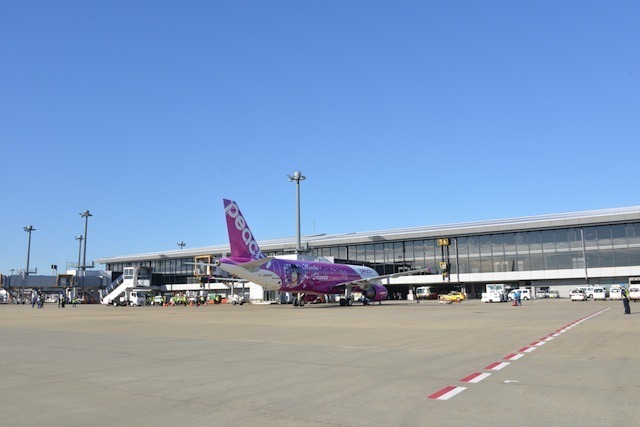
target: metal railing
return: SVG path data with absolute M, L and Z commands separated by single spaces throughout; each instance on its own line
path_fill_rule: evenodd
M 110 284 L 108 286 L 101 290 L 101 294 L 103 298 L 115 289 L 121 284 L 124 282 L 124 275 L 121 275 L 115 280 Z

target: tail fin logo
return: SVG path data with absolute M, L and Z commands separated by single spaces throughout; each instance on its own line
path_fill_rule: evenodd
M 265 258 L 251 232 L 237 204 L 233 201 L 224 199 L 225 210 L 225 214 L 227 218 L 227 225 L 232 256 L 236 257 L 258 259 Z

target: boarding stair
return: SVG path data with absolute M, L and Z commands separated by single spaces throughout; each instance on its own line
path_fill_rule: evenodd
M 123 295 L 127 289 L 133 287 L 133 284 L 131 280 L 125 280 L 124 275 L 121 275 L 115 280 L 105 288 L 100 290 L 100 300 L 101 304 L 110 305 L 115 301 L 119 301 L 119 297 Z
M 151 269 L 147 267 L 126 267 L 123 274 L 103 289 L 100 290 L 100 298 L 101 304 L 110 305 L 118 305 L 122 302 L 121 297 L 128 299 L 131 290 L 145 291 L 149 289 L 151 280 Z

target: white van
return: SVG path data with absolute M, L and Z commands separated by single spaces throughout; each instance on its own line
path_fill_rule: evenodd
M 621 286 L 619 285 L 612 285 L 610 288 L 610 299 L 613 300 L 621 300 L 622 298 Z
M 596 289 L 592 286 L 579 286 L 578 288 L 583 290 L 587 299 L 590 298 L 594 298 L 594 289 Z
M 630 300 L 635 302 L 639 300 L 640 300 L 640 286 L 636 285 L 634 285 L 629 287 L 628 296 Z
M 481 302 L 503 302 L 507 301 L 507 296 L 505 292 L 505 284 L 486 284 L 486 292 L 481 293 Z
M 532 294 L 530 289 L 515 289 L 508 293 L 508 300 L 513 300 L 514 296 L 514 295 L 518 290 L 521 294 L 521 299 L 524 300 L 528 300 L 532 299 Z
M 606 292 L 606 288 L 597 286 L 593 288 L 593 299 L 596 300 L 606 300 L 607 293 Z

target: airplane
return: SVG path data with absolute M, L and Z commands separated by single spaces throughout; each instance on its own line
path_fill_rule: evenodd
M 307 302 L 316 300 L 319 295 L 332 294 L 345 294 L 340 300 L 340 306 L 352 306 L 351 292 L 361 292 L 366 301 L 375 301 L 380 302 L 387 299 L 388 292 L 381 282 L 385 278 L 418 273 L 426 270 L 416 270 L 380 276 L 374 269 L 364 266 L 315 261 L 293 260 L 264 256 L 236 202 L 224 198 L 224 208 L 229 238 L 231 253 L 229 257 L 217 259 L 211 264 L 232 275 L 257 284 L 269 290 L 292 293 L 298 296 L 293 302 L 293 306 L 302 306 Z

